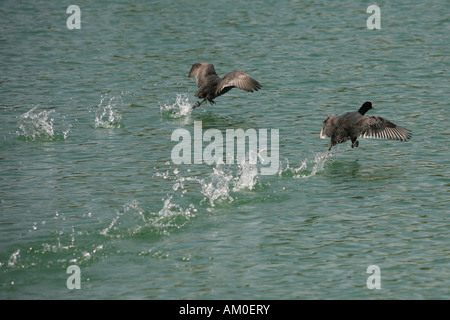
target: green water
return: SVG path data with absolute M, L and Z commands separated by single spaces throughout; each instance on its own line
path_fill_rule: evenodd
M 449 228 L 449 89 L 450 23 L 447 1 L 377 3 L 381 9 L 381 30 L 369 30 L 366 25 L 368 2 L 352 1 L 248 1 L 80 1 L 76 3 L 4 0 L 0 4 L 0 299 L 450 299 Z M 230 164 L 174 164 L 170 154 L 176 143 L 170 137 L 179 128 L 193 133 L 196 120 L 206 129 L 279 130 L 279 169 L 275 175 L 260 175 L 258 166 Z M 322 122 L 328 114 L 355 111 L 368 99 L 376 106 L 370 111 L 414 132 L 410 142 L 362 139 L 358 148 L 352 149 L 349 142 L 327 151 L 329 141 L 319 139 Z M 203 105 L 191 112 L 190 105 L 195 104 L 196 80 L 186 77 L 193 62 L 213 62 L 219 75 L 241 68 L 264 85 L 261 91 L 249 93 L 235 89 L 216 99 L 216 106 Z M 81 29 L 69 30 L 66 25 L 68 5 L 77 4 L 81 11 Z M 73 264 L 80 268 L 81 289 L 68 290 L 66 269 Z M 379 266 L 381 289 L 368 289 L 368 266 Z

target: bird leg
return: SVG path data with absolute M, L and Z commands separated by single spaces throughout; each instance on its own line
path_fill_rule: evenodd
M 359 145 L 359 141 L 355 140 L 357 139 L 352 139 L 352 145 L 351 146 L 352 148 L 360 146 Z
M 198 107 L 204 102 L 207 100 L 206 98 L 204 99 L 200 102 L 195 103 L 192 107 L 192 109 L 194 109 Z
M 204 99 L 200 102 L 195 103 L 192 108 L 193 109 L 197 108 L 199 106 L 204 102 L 207 100 L 208 100 L 208 102 L 212 105 L 216 104 L 215 101 L 211 100 L 210 100 L 207 98 Z

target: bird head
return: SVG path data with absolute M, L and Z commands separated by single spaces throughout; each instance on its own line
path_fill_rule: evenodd
M 358 111 L 359 113 L 363 115 L 368 111 L 373 108 L 372 103 L 370 101 L 366 101 L 360 108 Z

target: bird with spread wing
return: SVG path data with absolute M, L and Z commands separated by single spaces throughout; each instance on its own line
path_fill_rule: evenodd
M 336 144 L 351 140 L 352 144 L 352 148 L 359 146 L 358 138 L 367 138 L 390 139 L 404 141 L 410 139 L 412 135 L 410 130 L 401 127 L 379 116 L 366 116 L 365 113 L 373 107 L 371 102 L 366 101 L 358 111 L 350 112 L 340 115 L 330 115 L 324 120 L 322 129 L 320 133 L 320 138 L 324 139 L 331 138 L 331 143 L 328 150 L 330 150 Z
M 195 93 L 195 96 L 204 100 L 193 105 L 193 109 L 199 106 L 204 102 L 207 101 L 211 104 L 215 104 L 214 98 L 224 94 L 234 88 L 238 88 L 250 92 L 257 91 L 262 87 L 260 83 L 242 71 L 233 71 L 228 73 L 222 78 L 219 77 L 216 72 L 213 64 L 203 62 L 193 64 L 188 76 L 191 77 L 195 77 L 197 84 L 200 89 Z

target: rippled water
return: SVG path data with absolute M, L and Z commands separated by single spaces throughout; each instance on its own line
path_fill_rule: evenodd
M 85 1 L 77 3 L 81 10 L 81 30 L 67 30 L 67 4 L 44 1 L 1 1 L 0 6 L 0 209 L 0 299 L 443 299 L 449 299 L 449 155 L 448 138 L 450 26 L 446 1 L 381 3 L 381 30 L 367 30 L 367 4 L 358 2 L 298 1 L 171 1 L 155 2 Z M 227 129 L 279 129 L 279 165 L 276 175 L 261 175 L 259 164 L 174 164 L 170 153 L 177 143 L 170 138 L 177 128 L 194 133 L 194 122 L 201 122 L 203 131 L 214 128 L 225 134 Z M 328 114 L 355 111 L 367 99 L 376 106 L 369 114 L 377 114 L 413 131 L 413 138 L 407 142 L 364 139 L 355 150 L 347 142 L 327 152 L 327 141 L 318 138 L 322 123 Z M 186 77 L 193 63 L 203 61 L 214 63 L 219 76 L 236 69 L 244 70 L 264 85 L 255 94 L 234 90 L 216 99 L 216 106 L 203 105 L 193 111 L 189 107 L 197 101 L 195 79 Z M 380 266 L 381 289 L 370 290 L 366 285 L 369 265 Z M 68 290 L 68 266 L 77 264 L 81 271 L 81 289 Z

